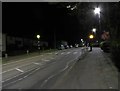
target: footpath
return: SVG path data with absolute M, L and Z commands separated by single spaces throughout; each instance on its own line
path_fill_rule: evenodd
M 42 55 L 45 53 L 56 52 L 58 50 L 56 49 L 50 49 L 52 50 L 48 50 L 37 52 L 39 51 L 30 53 L 26 54 L 28 53 L 24 54 L 23 54 L 15 56 L 9 56 L 9 54 L 7 58 L 3 57 L 2 58 L 2 64 L 4 64 L 10 62 L 19 60 L 24 59 L 31 57 Z
M 59 75 L 60 79 L 61 80 L 57 80 L 56 82 L 57 83 L 53 85 L 53 88 L 68 89 L 118 89 L 118 75 L 119 73 L 117 69 L 114 65 L 110 58 L 109 57 L 110 54 L 109 53 L 105 53 L 99 48 L 93 48 L 93 51 L 89 52 L 82 58 L 77 62 L 76 63 L 72 69 L 68 72 L 67 70 L 66 73 L 60 76 Z

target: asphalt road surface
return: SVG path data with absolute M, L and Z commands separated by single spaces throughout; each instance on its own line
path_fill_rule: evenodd
M 102 89 L 117 88 L 117 80 L 118 79 L 114 78 L 114 85 L 108 86 L 108 83 L 105 82 L 108 82 L 103 79 L 106 78 L 102 75 L 101 74 L 101 69 L 102 67 L 100 63 L 98 62 L 100 58 L 96 59 L 96 61 L 89 61 L 93 58 L 89 59 L 85 59 L 87 58 L 85 57 L 90 58 L 92 54 L 87 52 L 86 48 L 71 48 L 73 49 L 68 49 L 55 52 L 47 53 L 46 53 L 43 55 L 36 56 L 29 58 L 24 59 L 16 61 L 12 61 L 11 63 L 3 64 L 3 70 L 1 74 L 3 75 L 2 82 L 3 85 L 2 86 L 3 89 L 87 89 Z M 96 57 L 98 54 L 99 48 L 92 51 L 94 52 L 91 53 L 95 53 Z

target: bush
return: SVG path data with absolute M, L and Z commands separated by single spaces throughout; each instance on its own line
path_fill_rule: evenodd
M 111 45 L 111 56 L 114 63 L 118 68 L 120 71 L 120 41 L 113 41 Z

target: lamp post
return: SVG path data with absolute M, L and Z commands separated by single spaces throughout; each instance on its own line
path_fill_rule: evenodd
M 89 40 L 90 51 L 92 51 L 92 40 L 94 37 L 91 33 L 91 35 L 89 35 L 90 42 Z
M 96 28 L 93 28 L 92 31 L 94 33 L 96 33 Z
M 40 54 L 40 35 L 37 35 L 38 43 L 38 48 Z
M 91 39 L 95 38 L 94 37 L 92 34 L 88 37 Z
M 100 18 L 100 14 L 101 10 L 98 6 L 96 9 L 95 7 L 94 13 L 99 15 L 99 19 Z
M 97 15 L 98 15 L 99 19 L 99 31 L 98 31 L 101 35 L 101 20 L 100 22 L 101 18 L 100 20 L 101 16 L 100 13 L 101 15 L 101 8 L 100 7 L 96 7 L 94 10 L 94 14 Z M 98 36 L 98 39 L 101 39 L 99 37 L 101 36 Z M 95 29 L 94 30 L 95 32 Z

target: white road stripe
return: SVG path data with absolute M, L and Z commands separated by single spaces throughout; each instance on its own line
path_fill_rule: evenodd
M 56 59 L 54 58 L 49 58 L 52 59 Z
M 53 54 L 51 53 L 46 53 L 49 54 Z
M 75 52 L 72 54 L 77 54 L 79 52 Z
M 44 55 L 40 55 L 38 56 L 32 57 L 24 59 L 23 59 L 16 61 L 8 63 L 3 64 L 1 65 L 6 65 L 19 62 L 23 61 L 34 58 L 39 57 Z
M 63 55 L 65 53 L 63 52 L 60 54 Z
M 2 85 L 2 87 L 4 87 L 10 84 L 14 83 L 23 79 L 26 77 L 27 77 L 35 72 L 41 68 L 38 68 L 36 69 L 24 77 L 14 81 L 9 83 L 5 85 Z M 9 78 L 8 80 L 10 80 Z M 4 80 L 3 82 L 5 82 Z
M 67 52 L 67 54 L 70 54 L 72 52 Z
M 33 64 L 40 65 L 40 63 L 33 62 Z
M 14 70 L 16 69 L 14 68 L 8 70 L 1 72 L 3 73 L 0 73 L 1 74 Z M 19 68 L 32 64 L 30 63 L 20 66 L 16 67 Z
M 109 87 L 111 89 L 114 87 Z
M 16 68 L 15 68 L 17 71 L 24 72 L 23 70 Z
M 51 61 L 49 60 L 43 60 L 47 62 L 47 61 Z
M 54 53 L 57 55 L 59 53 Z

